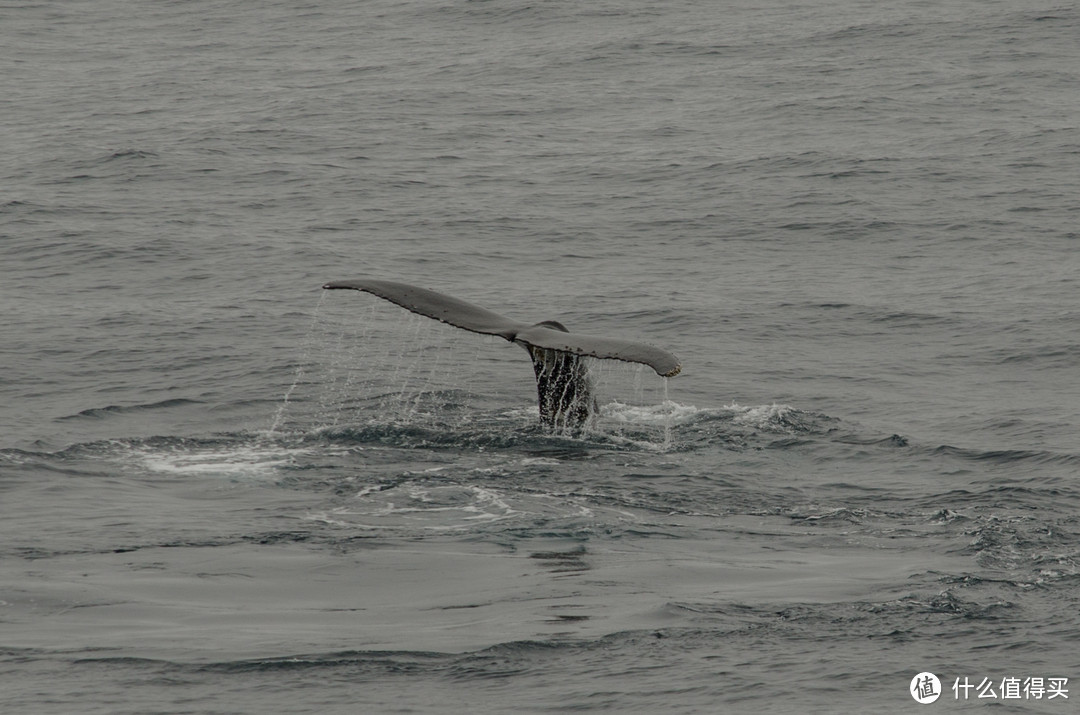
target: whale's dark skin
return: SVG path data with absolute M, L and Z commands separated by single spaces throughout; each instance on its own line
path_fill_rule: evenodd
M 581 427 L 595 410 L 596 404 L 592 391 L 592 385 L 585 362 L 578 355 L 525 344 L 532 360 L 536 378 L 541 422 L 547 427 L 555 431 L 564 431 Z M 570 332 L 558 321 L 544 321 L 538 325 L 563 332 Z
M 392 281 L 358 279 L 331 282 L 324 285 L 323 289 L 350 289 L 368 292 L 411 311 L 472 332 L 498 336 L 523 346 L 530 354 L 536 375 L 541 422 L 551 430 L 562 431 L 583 427 L 596 407 L 584 357 L 614 359 L 645 364 L 653 368 L 659 376 L 670 377 L 680 373 L 680 361 L 668 351 L 652 346 L 625 340 L 595 337 L 571 333 L 558 321 L 544 321 L 531 325 L 518 322 L 462 300 L 430 290 Z

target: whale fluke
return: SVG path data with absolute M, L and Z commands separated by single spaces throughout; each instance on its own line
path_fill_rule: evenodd
M 579 358 L 583 356 L 640 363 L 650 366 L 659 376 L 672 377 L 681 371 L 680 361 L 670 352 L 653 346 L 626 340 L 588 336 L 572 333 L 555 320 L 530 325 L 519 322 L 459 299 L 430 290 L 392 281 L 359 279 L 329 282 L 323 289 L 350 289 L 368 292 L 411 311 L 472 332 L 498 336 L 523 346 L 531 356 L 536 374 L 541 418 L 546 425 L 555 428 L 580 427 L 594 408 L 586 366 Z
M 499 336 L 511 341 L 524 325 L 493 312 L 467 302 L 437 292 L 398 282 L 378 280 L 348 280 L 331 282 L 324 285 L 323 289 L 352 289 L 367 292 L 394 303 L 411 311 L 472 332 Z

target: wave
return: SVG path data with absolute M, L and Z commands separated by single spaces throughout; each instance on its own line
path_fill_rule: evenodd
M 75 444 L 58 452 L 0 449 L 0 461 L 12 464 L 36 463 L 51 471 L 97 473 L 96 461 L 161 475 L 217 475 L 233 479 L 281 479 L 286 473 L 340 467 L 351 453 L 374 448 L 430 451 L 457 454 L 464 458 L 481 453 L 523 453 L 535 459 L 578 459 L 597 452 L 685 453 L 706 450 L 809 449 L 835 458 L 839 451 L 855 458 L 875 458 L 876 449 L 904 449 L 909 457 L 988 464 L 1010 469 L 1048 466 L 1072 470 L 1080 465 L 1080 455 L 1046 450 L 988 449 L 913 444 L 905 436 L 874 434 L 830 416 L 779 403 L 704 407 L 667 400 L 647 406 L 612 402 L 602 405 L 594 425 L 580 432 L 561 434 L 546 433 L 535 421 L 535 407 L 481 411 L 466 408 L 423 411 L 396 418 L 318 425 L 315 416 L 296 415 L 287 429 L 202 435 L 114 438 Z M 173 399 L 133 405 L 109 405 L 58 418 L 62 421 L 105 419 L 120 416 L 137 418 L 146 412 L 204 407 L 199 400 Z M 1071 487 L 1035 473 L 1031 486 L 1058 488 L 1071 495 Z
M 72 415 L 59 417 L 56 421 L 66 421 L 87 418 L 99 419 L 114 415 L 120 415 L 143 412 L 148 410 L 165 409 L 206 404 L 202 401 L 180 398 L 174 398 L 157 402 L 122 406 L 116 405 L 110 405 L 103 407 L 86 409 Z
M 935 448 L 927 448 L 926 451 L 936 456 L 942 456 L 977 462 L 987 462 L 1000 465 L 1021 465 L 1025 464 L 1050 465 L 1073 467 L 1080 466 L 1080 455 L 1046 450 L 989 450 L 973 448 L 963 448 L 946 445 L 942 445 Z
M 880 450 L 903 449 L 908 456 L 936 462 L 943 460 L 988 464 L 1011 470 L 1039 467 L 1026 482 L 1019 474 L 1010 487 L 1039 489 L 1038 494 L 1013 494 L 1023 500 L 1072 496 L 1072 486 L 1044 473 L 1047 466 L 1071 471 L 1080 465 L 1080 455 L 1046 450 L 988 449 L 912 444 L 906 436 L 873 434 L 824 414 L 807 411 L 782 403 L 704 407 L 667 400 L 650 406 L 611 402 L 601 406 L 595 423 L 588 430 L 563 434 L 546 433 L 535 421 L 535 407 L 481 411 L 466 409 L 421 411 L 400 419 L 374 419 L 332 425 L 305 424 L 298 414 L 288 429 L 203 435 L 114 438 L 75 444 L 57 452 L 7 449 L 0 451 L 0 463 L 38 466 L 54 472 L 94 475 L 117 465 L 126 470 L 171 476 L 200 475 L 233 479 L 282 480 L 296 473 L 342 468 L 355 452 L 373 449 L 423 450 L 452 455 L 451 459 L 468 462 L 470 455 L 501 453 L 524 455 L 532 459 L 578 459 L 602 452 L 683 453 L 707 450 L 810 450 L 829 458 L 893 459 Z M 199 400 L 173 399 L 134 405 L 109 405 L 58 418 L 62 421 L 105 419 L 120 416 L 136 418 L 149 411 L 204 408 Z M 978 483 L 967 483 L 956 493 L 962 505 L 981 498 Z M 934 495 L 931 507 L 939 510 L 941 495 Z M 984 498 L 1003 499 L 1005 493 Z
M 1023 512 L 1028 510 L 1021 507 L 1019 513 L 1004 510 L 965 526 L 964 534 L 972 539 L 960 552 L 974 557 L 980 566 L 1025 579 L 1030 582 L 1042 584 L 1068 577 L 1080 576 L 1080 532 L 1070 519 L 1057 520 L 1049 526 L 1046 520 L 1036 523 Z M 1027 493 L 1016 495 L 1010 493 L 1008 503 L 1017 506 L 1031 503 L 1030 490 L 991 490 L 999 499 L 1003 492 L 1023 491 Z
M 283 441 L 266 440 L 249 433 L 234 433 L 202 437 L 182 437 L 160 436 L 144 438 L 110 439 L 76 444 L 55 452 L 8 449 L 0 450 L 0 460 L 23 467 L 79 476 L 112 475 L 115 471 L 177 476 L 194 475 L 214 475 L 234 479 L 260 479 L 279 474 L 282 470 L 300 467 L 314 456 L 312 448 Z
M 261 478 L 289 470 L 306 470 L 321 467 L 350 452 L 372 448 L 388 448 L 469 453 L 509 451 L 524 452 L 535 458 L 577 458 L 596 450 L 660 453 L 693 451 L 712 447 L 743 449 L 752 446 L 792 447 L 802 438 L 827 434 L 835 430 L 836 420 L 781 404 L 704 408 L 667 401 L 653 405 L 631 405 L 615 402 L 602 405 L 596 420 L 588 429 L 560 434 L 547 432 L 535 421 L 535 407 L 484 412 L 458 410 L 419 412 L 399 418 L 326 425 L 298 424 L 257 432 L 230 432 L 191 436 L 145 436 L 104 439 L 74 444 L 58 451 L 0 449 L 0 459 L 10 464 L 32 463 L 53 471 L 85 473 L 95 462 L 117 464 L 130 469 L 173 475 L 218 475 L 234 478 Z M 149 403 L 98 407 L 61 417 L 57 421 L 100 420 L 124 416 L 135 418 L 150 411 L 201 408 L 206 404 L 198 400 L 171 399 Z

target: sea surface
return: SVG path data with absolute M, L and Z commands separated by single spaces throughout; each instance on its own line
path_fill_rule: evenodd
M 1080 712 L 1080 8 L 1062 0 L 980 1 L 327 0 L 3 2 L 0 19 L 0 713 L 655 713 Z M 539 428 L 532 368 L 522 348 L 424 319 L 365 293 L 321 290 L 323 282 L 362 277 L 401 281 L 444 292 L 526 322 L 557 318 L 575 332 L 649 342 L 678 354 L 684 371 L 669 380 L 635 364 L 593 360 L 600 412 L 584 433 L 550 434 Z M 923 671 L 939 677 L 938 702 L 920 706 L 909 688 Z

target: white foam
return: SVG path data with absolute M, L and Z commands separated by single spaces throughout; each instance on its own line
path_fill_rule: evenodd
M 523 513 L 510 505 L 500 493 L 494 490 L 474 485 L 437 485 L 408 484 L 389 488 L 365 487 L 358 492 L 350 505 L 308 514 L 306 519 L 336 526 L 369 529 L 401 528 L 405 527 L 434 531 L 447 531 L 467 529 L 479 522 L 489 523 L 513 518 Z
M 750 407 L 733 404 L 727 405 L 723 409 L 734 412 L 733 423 L 756 428 L 766 428 L 772 426 L 782 425 L 795 409 L 788 405 L 774 403 L 770 405 L 762 405 Z
M 660 404 L 650 405 L 628 405 L 615 401 L 600 407 L 600 416 L 618 422 L 632 424 L 641 424 L 665 426 L 685 423 L 695 418 L 702 410 L 692 405 L 682 405 L 670 400 L 666 400 Z
M 218 448 L 201 449 L 197 447 L 166 449 L 135 448 L 130 455 L 131 461 L 137 466 L 152 472 L 180 475 L 217 475 L 233 477 L 245 477 L 264 476 L 284 467 L 292 466 L 298 457 L 309 453 L 307 449 L 277 447 L 250 444 Z

